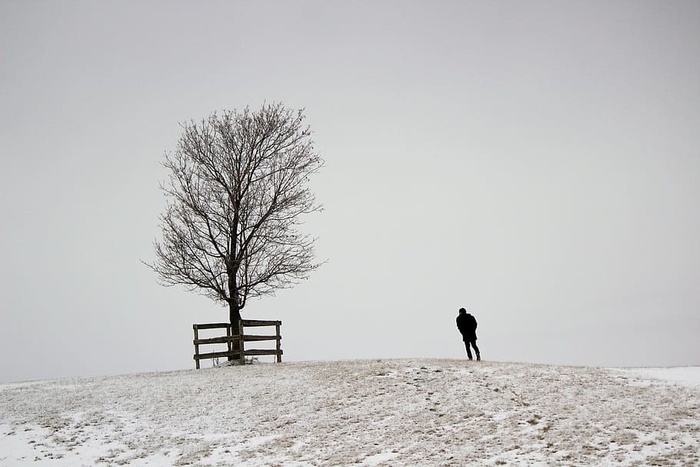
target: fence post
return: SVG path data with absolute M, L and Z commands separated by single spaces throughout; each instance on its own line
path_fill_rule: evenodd
M 198 329 L 197 324 L 193 324 L 194 337 L 195 353 L 194 357 L 196 366 L 196 369 L 200 369 L 199 353 L 198 334 Z
M 227 349 L 230 354 L 231 352 L 231 359 L 233 355 L 233 342 L 228 340 L 227 345 Z M 228 339 L 232 336 L 232 328 L 230 324 L 230 322 L 226 327 L 226 333 Z
M 241 365 L 245 365 L 245 357 L 244 350 L 245 352 L 244 343 L 244 330 L 243 321 L 242 319 L 238 321 L 239 331 L 239 341 L 240 361 Z
M 276 348 L 277 352 L 276 359 L 277 363 L 281 363 L 281 334 L 280 330 L 281 322 L 278 321 L 276 324 Z

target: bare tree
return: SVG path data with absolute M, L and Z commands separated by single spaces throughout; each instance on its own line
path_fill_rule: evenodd
M 213 114 L 199 123 L 191 122 L 182 124 L 184 131 L 173 154 L 166 152 L 164 166 L 170 171 L 168 180 L 161 187 L 168 200 L 167 207 L 161 218 L 162 240 L 154 243 L 156 260 L 148 266 L 156 272 L 163 286 L 181 285 L 228 306 L 230 323 L 236 329 L 243 309 L 249 298 L 272 294 L 277 290 L 292 286 L 320 265 L 314 262 L 313 238 L 299 231 L 301 216 L 321 209 L 308 187 L 309 176 L 321 168 L 324 162 L 314 150 L 310 128 L 304 125 L 304 112 L 286 109 L 282 104 L 266 104 L 258 111 L 228 111 Z

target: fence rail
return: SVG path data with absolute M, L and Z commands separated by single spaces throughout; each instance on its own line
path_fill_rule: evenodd
M 244 363 L 246 356 L 264 356 L 268 355 L 275 356 L 277 362 L 281 362 L 282 351 L 281 346 L 281 321 L 265 320 L 240 320 L 238 328 L 234 334 L 230 323 L 215 323 L 193 324 L 194 338 L 193 342 L 195 351 L 194 356 L 196 370 L 200 368 L 200 361 L 205 359 L 226 358 Z M 246 327 L 270 327 L 275 326 L 275 335 L 248 335 L 244 333 Z M 259 342 L 261 341 L 276 341 L 276 349 L 245 349 L 245 342 Z M 225 329 L 227 335 L 215 337 L 199 338 L 199 330 Z M 223 351 L 200 352 L 200 345 L 227 344 L 227 350 Z

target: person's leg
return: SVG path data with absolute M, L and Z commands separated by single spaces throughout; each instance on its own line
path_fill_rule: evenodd
M 474 341 L 471 341 L 471 344 L 474 349 L 476 355 L 477 361 L 479 361 L 481 360 L 480 355 L 480 351 L 476 343 L 476 340 L 472 340 Z
M 470 349 L 470 345 L 469 341 L 465 340 L 464 342 L 466 349 L 467 355 L 469 360 L 472 360 L 472 354 Z

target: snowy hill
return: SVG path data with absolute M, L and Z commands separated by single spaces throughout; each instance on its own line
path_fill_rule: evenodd
M 375 360 L 334 362 L 265 364 L 237 367 L 0 385 L 0 466 L 31 465 L 72 466 L 111 465 L 162 466 L 177 465 L 296 466 L 335 465 L 386 466 L 425 465 L 700 465 L 700 368 L 645 370 L 624 370 L 448 360 Z

